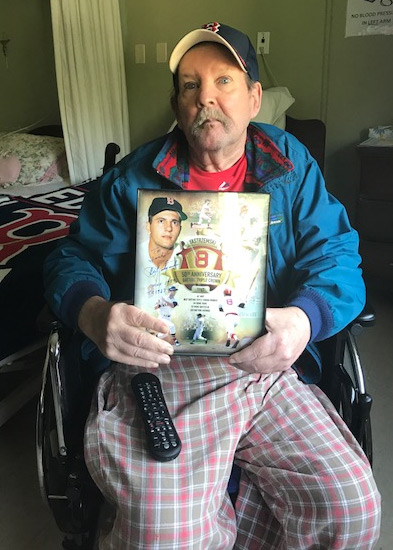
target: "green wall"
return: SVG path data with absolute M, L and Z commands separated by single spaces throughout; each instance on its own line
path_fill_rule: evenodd
M 8 49 L 8 68 L 0 46 L 0 131 L 10 131 L 32 125 L 42 125 L 55 123 L 60 121 L 54 65 L 53 45 L 51 25 L 49 0 L 0 0 L 0 39 L 9 38 Z
M 236 2 L 225 0 L 145 0 L 119 0 L 121 8 L 130 116 L 130 131 L 132 148 L 166 131 L 173 120 L 169 104 L 171 77 L 166 63 L 158 64 L 155 58 L 155 43 L 167 41 L 169 53 L 180 36 L 208 21 L 217 20 L 237 27 L 248 33 L 254 43 L 258 31 L 271 31 L 270 53 L 266 58 L 268 66 L 278 85 L 287 86 L 296 100 L 288 113 L 299 118 L 322 118 L 327 125 L 326 170 L 327 185 L 347 206 L 351 216 L 354 212 L 359 176 L 359 162 L 355 145 L 365 139 L 370 126 L 393 124 L 393 35 L 369 36 L 345 38 L 346 0 L 243 0 Z M 12 40 L 9 44 L 9 67 L 7 71 L 0 49 L 0 131 L 22 127 L 42 119 L 41 124 L 48 124 L 59 120 L 51 30 L 49 0 L 1 0 L 0 5 L 0 38 L 5 33 Z M 137 43 L 146 44 L 146 64 L 135 64 L 134 50 Z M 261 80 L 266 89 L 273 84 L 260 57 Z
M 328 60 L 326 112 L 324 118 L 327 124 L 327 162 L 326 177 L 329 188 L 350 208 L 350 214 L 353 215 L 359 182 L 360 166 L 356 145 L 368 138 L 368 128 L 380 125 L 393 125 L 393 35 L 378 35 L 344 38 L 345 28 L 346 2 L 339 0 L 332 1 L 330 33 L 327 52 Z

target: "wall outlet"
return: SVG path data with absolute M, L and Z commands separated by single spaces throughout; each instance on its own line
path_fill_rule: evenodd
M 267 54 L 269 53 L 270 43 L 270 32 L 258 32 L 257 35 L 257 53 L 260 54 Z

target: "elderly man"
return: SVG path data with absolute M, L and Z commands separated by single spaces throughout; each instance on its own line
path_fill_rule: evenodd
M 379 497 L 366 456 L 325 397 L 310 383 L 319 380 L 319 366 L 312 344 L 341 330 L 363 307 L 365 291 L 359 267 L 357 234 L 350 226 L 344 209 L 326 190 L 316 162 L 296 139 L 273 126 L 249 124 L 260 108 L 262 94 L 255 51 L 246 35 L 224 24 L 211 23 L 186 35 L 174 48 L 169 63 L 174 83 L 172 103 L 179 124 L 172 133 L 134 151 L 103 177 L 95 192 L 88 195 L 71 235 L 46 262 L 47 300 L 63 321 L 83 332 L 113 364 L 101 375 L 86 426 L 85 455 L 92 477 L 115 510 L 113 527 L 100 541 L 100 549 L 274 549 L 370 549 L 378 538 L 380 509 Z M 150 332 L 168 332 L 165 323 L 131 305 L 133 292 L 132 266 L 137 188 L 249 191 L 271 194 L 271 213 L 279 222 L 270 227 L 266 334 L 229 358 L 172 356 L 174 347 Z M 156 372 L 184 447 L 177 459 L 161 464 L 146 454 L 140 419 L 129 384 L 134 374 L 145 369 Z M 241 467 L 239 494 L 234 508 L 226 490 L 233 463 Z

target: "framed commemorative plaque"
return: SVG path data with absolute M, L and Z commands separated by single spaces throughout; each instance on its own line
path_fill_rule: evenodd
M 270 196 L 262 193 L 240 193 L 138 189 L 135 277 L 135 305 L 166 322 L 168 329 L 168 334 L 156 334 L 174 345 L 176 354 L 191 355 L 228 355 L 244 347 L 264 332 L 266 300 L 266 273 L 268 242 Z

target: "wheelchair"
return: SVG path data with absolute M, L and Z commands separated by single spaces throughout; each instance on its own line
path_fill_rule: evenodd
M 82 378 L 85 371 L 81 355 L 81 335 L 73 334 L 55 320 L 51 325 L 43 371 L 41 390 L 37 410 L 36 442 L 39 485 L 43 500 L 48 506 L 60 531 L 64 533 L 63 548 L 70 550 L 94 550 L 96 533 L 105 516 L 106 502 L 88 473 L 83 457 L 83 432 L 93 392 L 93 385 Z M 327 394 L 358 441 L 372 465 L 372 436 L 370 414 L 372 398 L 367 391 L 356 339 L 363 329 L 375 325 L 375 313 L 368 304 L 361 314 L 338 334 L 319 344 L 322 360 L 322 376 L 320 387 Z M 287 116 L 286 129 L 306 145 L 323 172 L 326 129 L 321 120 L 297 120 Z M 120 148 L 115 144 L 110 144 L 105 153 L 104 173 L 113 165 Z M 236 492 L 229 494 L 233 503 L 236 498 Z
M 63 548 L 71 550 L 92 550 L 95 546 L 95 539 L 100 521 L 100 514 L 106 502 L 89 475 L 83 457 L 83 433 L 93 391 L 93 385 L 87 385 L 83 377 L 84 370 L 81 355 L 82 335 L 74 334 L 57 322 L 53 322 L 48 341 L 37 411 L 36 447 L 39 484 L 42 497 L 49 507 L 59 529 L 64 535 Z M 375 322 L 375 313 L 368 304 L 361 314 L 341 332 L 319 344 L 322 358 L 322 377 L 320 386 L 333 403 L 362 447 L 372 465 L 372 436 L 370 414 L 372 398 L 367 391 L 356 340 L 363 328 L 373 326 Z M 236 495 L 230 495 L 233 502 Z

